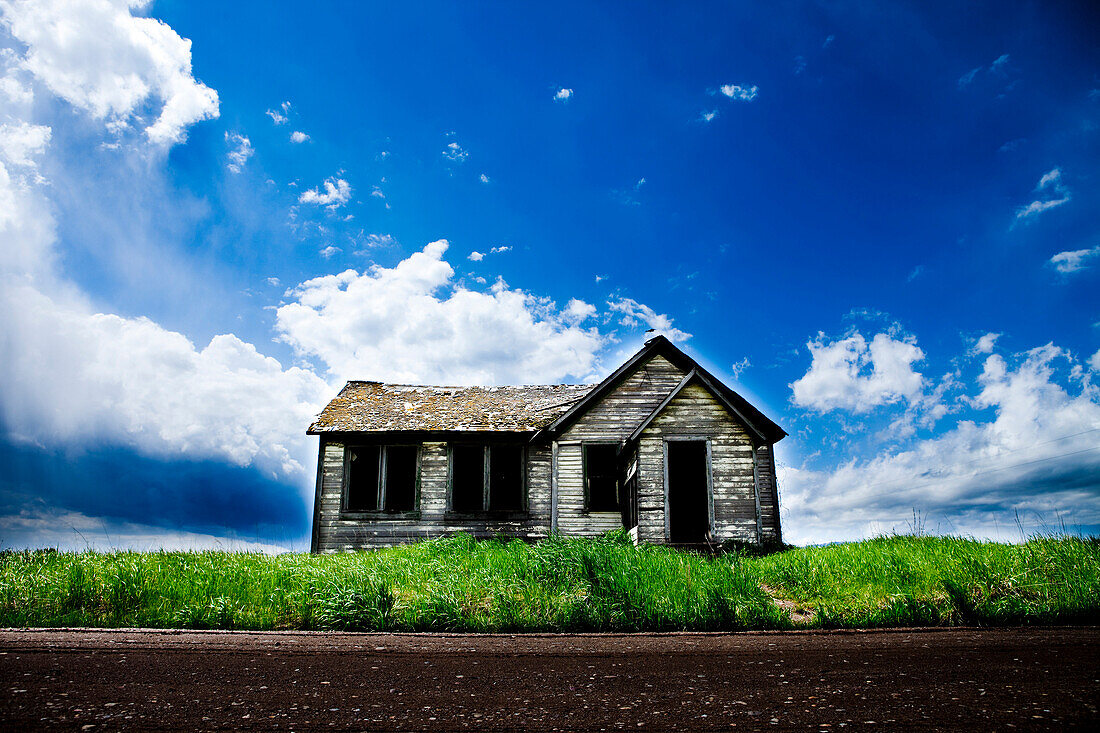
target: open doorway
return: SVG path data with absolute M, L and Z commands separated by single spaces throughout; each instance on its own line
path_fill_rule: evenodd
M 709 470 L 707 444 L 705 440 L 671 440 L 666 442 L 667 500 L 669 539 L 674 544 L 693 544 L 707 542 L 710 529 Z

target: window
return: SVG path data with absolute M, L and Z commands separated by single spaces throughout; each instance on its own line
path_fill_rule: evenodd
M 586 505 L 587 511 L 598 512 L 619 511 L 617 459 L 618 448 L 617 444 L 585 444 L 584 449 L 584 462 Z
M 485 450 L 484 446 L 453 446 L 451 458 L 452 478 L 452 510 L 456 512 L 469 512 L 482 511 L 484 504 L 484 487 L 485 479 L 484 472 Z
M 350 512 L 387 511 L 392 512 L 414 511 L 416 507 L 416 489 L 418 446 L 354 446 L 348 448 L 345 470 L 345 491 L 344 510 Z
M 524 446 L 503 444 L 490 446 L 478 445 L 451 445 L 451 510 L 460 513 L 469 513 L 487 511 L 524 511 Z
M 507 445 L 497 445 L 489 448 L 489 509 L 493 511 L 518 511 L 523 509 L 523 446 Z

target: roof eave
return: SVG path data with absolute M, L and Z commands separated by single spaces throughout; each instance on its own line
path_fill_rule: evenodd
M 537 435 L 539 431 L 533 428 L 520 430 L 504 429 L 485 429 L 467 430 L 448 428 L 424 428 L 414 429 L 404 428 L 364 430 L 358 429 L 330 428 L 316 428 L 312 427 L 307 431 L 307 435 L 345 436 L 353 435 L 382 437 L 391 435 L 454 436 L 532 436 Z
M 589 404 L 593 404 L 627 375 L 632 371 L 634 367 L 644 359 L 656 352 L 658 348 L 665 344 L 672 345 L 664 336 L 659 335 L 646 342 L 644 346 L 638 352 L 590 391 L 567 411 L 544 429 L 548 433 L 558 433 L 570 424 L 588 408 Z

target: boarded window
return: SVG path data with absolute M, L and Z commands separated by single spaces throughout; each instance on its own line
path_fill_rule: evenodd
M 522 511 L 524 507 L 524 450 L 522 445 L 453 445 L 451 449 L 451 511 L 464 513 L 489 511 Z
M 349 448 L 347 467 L 345 509 L 349 511 L 373 511 L 378 508 L 380 451 L 378 446 Z
M 452 464 L 452 510 L 456 512 L 472 512 L 481 511 L 484 500 L 484 446 L 453 446 L 451 454 Z
M 489 509 L 496 511 L 517 511 L 523 508 L 523 447 L 514 445 L 499 445 L 490 447 L 489 454 L 490 466 Z
M 592 444 L 584 446 L 584 462 L 587 511 L 619 511 L 617 464 L 617 444 Z
M 417 460 L 418 450 L 416 446 L 387 446 L 385 460 L 385 484 L 384 488 L 385 502 L 384 506 L 387 511 L 412 511 L 415 507 Z
M 378 511 L 413 511 L 416 507 L 416 487 L 418 446 L 375 446 L 353 446 L 348 448 L 346 471 L 344 510 L 351 512 Z

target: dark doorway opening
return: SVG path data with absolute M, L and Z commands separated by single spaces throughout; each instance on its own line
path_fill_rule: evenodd
M 707 446 L 705 441 L 677 441 L 667 441 L 667 481 L 670 541 L 674 543 L 692 544 L 707 542 L 710 528 L 708 489 L 708 467 Z

